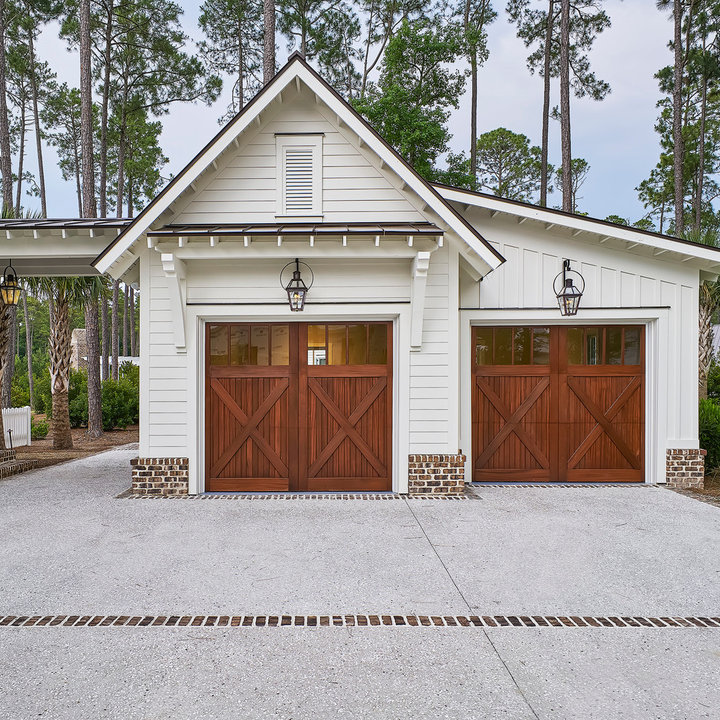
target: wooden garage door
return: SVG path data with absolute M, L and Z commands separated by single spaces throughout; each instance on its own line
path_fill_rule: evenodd
M 564 327 L 502 327 L 473 329 L 473 481 L 544 482 L 641 482 L 643 478 L 644 444 L 644 329 L 640 326 Z
M 391 489 L 392 373 L 392 333 L 391 323 L 255 324 L 218 323 L 207 326 L 206 349 L 206 490 L 213 491 L 375 491 Z

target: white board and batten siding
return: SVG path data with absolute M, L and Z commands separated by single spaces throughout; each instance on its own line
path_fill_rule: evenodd
M 476 308 L 497 318 L 512 314 L 513 309 L 548 309 L 546 313 L 540 311 L 534 316 L 561 321 L 553 291 L 553 279 L 561 271 L 563 259 L 571 259 L 572 268 L 582 272 L 586 285 L 579 313 L 571 322 L 581 324 L 632 321 L 644 322 L 647 326 L 648 382 L 662 382 L 655 407 L 649 397 L 648 412 L 664 415 L 658 421 L 667 425 L 655 442 L 665 447 L 697 447 L 697 356 L 698 334 L 696 318 L 698 297 L 698 271 L 680 262 L 639 255 L 610 248 L 603 244 L 572 238 L 567 231 L 547 230 L 533 223 L 518 224 L 514 219 L 500 216 L 490 219 L 470 209 L 468 216 L 476 227 L 488 237 L 507 262 L 477 284 L 464 274 L 461 280 L 461 307 Z M 648 418 L 649 426 L 656 418 Z

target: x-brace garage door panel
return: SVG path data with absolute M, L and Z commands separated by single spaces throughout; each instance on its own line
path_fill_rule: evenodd
M 473 328 L 473 481 L 548 482 L 643 482 L 644 476 L 644 328 L 637 326 L 563 327 L 517 327 Z
M 390 323 L 260 324 L 209 324 L 207 328 L 206 451 L 206 489 L 228 491 L 374 491 L 391 489 L 392 427 L 392 327 Z

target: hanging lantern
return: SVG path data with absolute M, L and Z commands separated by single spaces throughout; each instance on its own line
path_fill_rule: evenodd
M 570 264 L 570 260 L 563 260 L 563 270 L 554 278 L 553 287 L 562 316 L 572 316 L 576 315 L 579 307 L 581 298 L 584 292 L 585 286 L 585 282 L 583 276 L 578 272 L 571 269 Z M 574 275 L 582 285 L 578 287 L 573 280 Z
M 309 288 L 301 278 L 300 264 L 306 265 L 312 276 L 312 270 L 304 263 L 300 263 L 297 258 L 292 262 L 287 264 L 281 272 L 281 285 L 282 283 L 282 275 L 286 268 L 294 264 L 295 268 L 292 274 L 292 279 L 284 287 L 287 293 L 291 312 L 298 312 L 303 311 L 305 304 L 307 294 L 313 283 L 314 277 L 311 280 Z
M 19 284 L 16 272 L 10 263 L 5 269 L 3 273 L 2 282 L 0 282 L 0 296 L 5 305 L 13 306 L 17 306 L 21 297 L 22 289 Z

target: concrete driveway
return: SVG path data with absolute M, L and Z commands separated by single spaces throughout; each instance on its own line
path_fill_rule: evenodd
M 441 615 L 720 616 L 720 509 L 658 488 L 480 488 L 475 500 L 127 500 L 114 497 L 128 486 L 130 450 L 119 450 L 0 482 L 0 615 L 402 614 Z M 275 628 L 139 627 L 0 627 L 0 718 L 443 718 L 717 718 L 720 705 L 720 628 L 279 627 Z

